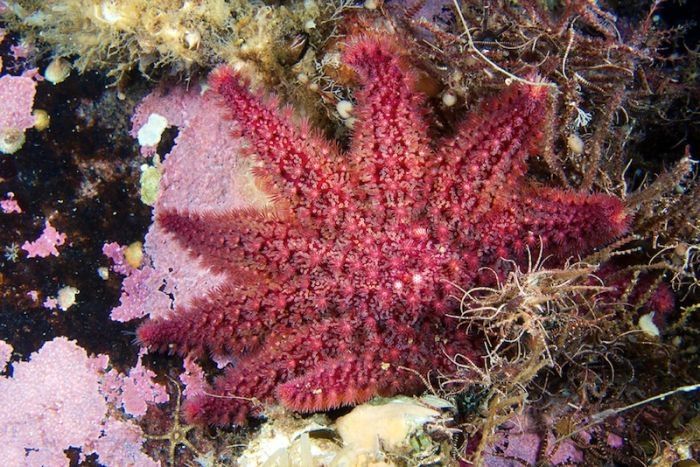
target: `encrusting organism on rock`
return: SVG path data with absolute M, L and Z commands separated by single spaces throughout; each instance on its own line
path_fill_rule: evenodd
M 299 58 L 300 50 L 293 48 L 295 34 L 315 33 L 315 21 L 326 7 L 320 2 L 295 2 L 274 6 L 258 1 L 236 0 L 202 0 L 192 1 L 170 0 L 66 0 L 60 2 L 28 0 L 6 1 L 0 7 L 0 19 L 22 35 L 25 41 L 51 51 L 57 62 L 67 64 L 70 57 L 72 67 L 81 73 L 98 69 L 120 81 L 134 68 L 153 79 L 166 74 L 175 74 L 186 78 L 220 61 L 253 67 L 269 79 L 285 73 L 285 66 Z
M 527 158 L 536 152 L 548 122 L 549 86 L 513 84 L 468 116 L 452 136 L 430 141 L 423 95 L 413 89 L 414 77 L 392 36 L 360 38 L 346 47 L 343 61 L 356 72 L 363 87 L 356 94 L 354 137 L 346 152 L 304 123 L 294 123 L 291 110 L 278 110 L 277 102 L 252 93 L 246 80 L 226 66 L 213 72 L 211 85 L 262 163 L 255 176 L 273 202 L 269 210 L 239 210 L 218 215 L 174 210 L 160 214 L 156 220 L 214 272 L 228 274 L 227 284 L 187 308 L 178 308 L 170 319 L 152 319 L 138 328 L 139 341 L 152 349 L 201 356 L 210 353 L 230 353 L 238 358 L 213 385 L 208 394 L 186 400 L 185 411 L 189 421 L 214 424 L 243 423 L 248 415 L 258 413 L 256 402 L 277 401 L 297 411 L 322 410 L 365 401 L 374 396 L 413 392 L 422 389 L 426 376 L 450 371 L 457 353 L 479 364 L 481 350 L 478 335 L 467 333 L 450 314 L 458 308 L 453 285 L 472 286 L 492 284 L 526 259 L 528 248 L 541 245 L 554 264 L 610 241 L 625 232 L 630 220 L 621 201 L 612 196 L 564 191 L 539 185 L 525 178 Z

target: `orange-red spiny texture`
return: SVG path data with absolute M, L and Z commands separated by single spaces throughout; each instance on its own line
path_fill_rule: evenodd
M 279 110 L 276 102 L 251 92 L 247 81 L 226 66 L 214 71 L 210 83 L 263 164 L 256 176 L 275 201 L 271 211 L 242 210 L 216 215 L 172 210 L 156 219 L 211 270 L 228 274 L 227 284 L 188 308 L 177 309 L 171 319 L 150 320 L 139 327 L 138 338 L 147 347 L 184 354 L 229 353 L 238 358 L 215 382 L 209 393 L 189 399 L 184 407 L 189 421 L 213 424 L 242 423 L 260 408 L 249 401 L 278 402 L 297 411 L 314 411 L 363 402 L 374 396 L 414 392 L 424 387 L 420 376 L 453 370 L 450 357 L 459 354 L 478 362 L 479 342 L 447 315 L 457 307 L 452 284 L 468 287 L 492 282 L 495 274 L 505 274 L 513 264 L 505 260 L 525 261 L 527 247 L 543 249 L 559 261 L 610 241 L 626 230 L 628 219 L 618 198 L 603 195 L 571 192 L 537 186 L 525 177 L 527 158 L 537 151 L 547 120 L 548 87 L 512 84 L 502 94 L 487 100 L 461 124 L 454 135 L 435 141 L 429 139 L 423 95 L 413 90 L 413 77 L 392 38 L 362 38 L 346 48 L 343 61 L 355 70 L 363 87 L 356 92 L 354 136 L 347 152 L 304 123 L 294 123 L 291 110 Z

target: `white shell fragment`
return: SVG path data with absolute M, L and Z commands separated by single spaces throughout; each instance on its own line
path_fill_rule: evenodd
M 651 312 L 640 317 L 638 324 L 641 330 L 646 334 L 650 336 L 656 337 L 660 337 L 660 331 L 653 321 L 653 318 L 656 312 Z
M 138 141 L 141 146 L 154 146 L 158 144 L 164 131 L 168 127 L 168 122 L 166 118 L 156 113 L 152 113 L 145 124 L 139 129 L 137 135 Z
M 336 104 L 336 109 L 338 113 L 342 119 L 348 119 L 352 116 L 353 108 L 353 103 L 347 100 L 341 100 Z
M 584 150 L 584 143 L 582 139 L 577 134 L 573 133 L 568 136 L 567 141 L 568 147 L 572 153 L 577 154 L 582 154 Z
M 59 308 L 63 311 L 67 310 L 76 303 L 76 297 L 80 292 L 77 288 L 70 286 L 66 286 L 58 290 L 57 303 Z
M 443 104 L 447 107 L 451 107 L 455 105 L 457 101 L 457 97 L 452 93 L 451 92 L 447 92 L 442 95 L 442 100 Z
M 60 83 L 64 81 L 70 74 L 72 68 L 70 62 L 62 57 L 58 57 L 51 61 L 44 72 L 44 78 L 51 83 L 55 85 Z

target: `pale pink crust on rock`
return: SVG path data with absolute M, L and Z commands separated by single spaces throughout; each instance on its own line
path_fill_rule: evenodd
M 141 451 L 144 440 L 142 431 L 135 423 L 116 418 L 109 406 L 104 371 L 110 360 L 104 355 L 90 357 L 82 347 L 64 337 L 58 337 L 48 342 L 31 355 L 29 360 L 12 363 L 12 377 L 0 377 L 0 458 L 5 466 L 50 466 L 69 465 L 69 459 L 64 451 L 70 448 L 77 448 L 81 450 L 82 459 L 94 453 L 99 455 L 98 462 L 105 465 L 136 465 L 146 467 L 154 467 L 158 464 Z
M 5 75 L 0 77 L 0 101 L 3 109 L 0 113 L 0 134 L 13 130 L 22 132 L 34 126 L 35 119 L 32 113 L 33 104 L 36 91 L 36 81 L 30 77 Z
M 51 225 L 49 220 L 45 220 L 44 228 L 40 236 L 34 242 L 25 241 L 21 248 L 27 252 L 28 258 L 38 257 L 43 258 L 53 255 L 54 256 L 59 256 L 59 252 L 57 247 L 64 245 L 67 239 L 66 234 L 58 231 Z
M 230 136 L 236 131 L 236 124 L 219 104 L 211 91 L 201 94 L 197 85 L 188 90 L 177 88 L 166 94 L 156 91 L 145 98 L 138 107 L 132 119 L 134 138 L 153 113 L 166 117 L 169 125 L 178 128 L 175 144 L 167 155 L 162 155 L 162 175 L 158 200 L 154 208 L 154 215 L 177 209 L 198 212 L 223 212 L 249 206 L 262 206 L 265 202 L 256 191 L 250 176 L 253 161 L 240 157 L 243 150 L 240 138 Z M 213 272 L 198 259 L 190 257 L 185 246 L 173 239 L 156 221 L 146 234 L 144 266 L 140 269 L 117 271 L 126 275 L 120 305 L 112 311 L 112 320 L 126 321 L 146 315 L 153 317 L 167 317 L 176 305 L 189 306 L 195 298 L 205 296 L 208 292 L 224 283 L 226 274 Z M 155 147 L 142 148 L 143 154 L 154 154 Z

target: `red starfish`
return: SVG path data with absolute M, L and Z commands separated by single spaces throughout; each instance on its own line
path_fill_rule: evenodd
M 183 353 L 229 352 L 241 358 L 215 381 L 213 392 L 223 397 L 202 396 L 188 401 L 185 410 L 189 420 L 216 424 L 243 423 L 253 400 L 277 400 L 294 410 L 311 411 L 358 403 L 375 396 L 419 390 L 428 372 L 448 372 L 453 367 L 449 357 L 459 353 L 476 360 L 476 342 L 445 315 L 457 305 L 449 299 L 451 283 L 468 286 L 493 280 L 493 274 L 478 272 L 484 266 L 503 275 L 511 264 L 502 258 L 522 260 L 527 247 L 544 244 L 546 252 L 562 259 L 609 241 L 626 230 L 627 220 L 621 201 L 609 196 L 572 193 L 537 186 L 525 180 L 526 160 L 537 148 L 547 119 L 547 87 L 514 85 L 470 115 L 454 136 L 435 142 L 429 140 L 422 95 L 413 90 L 413 78 L 391 39 L 370 37 L 348 47 L 343 58 L 358 74 L 364 88 L 357 92 L 355 135 L 350 150 L 345 153 L 304 123 L 293 124 L 290 110 L 278 111 L 276 103 L 252 94 L 246 81 L 226 67 L 213 73 L 211 84 L 240 126 L 264 165 L 258 175 L 266 191 L 274 195 L 274 209 L 267 212 L 243 210 L 217 216 L 171 211 L 156 219 L 214 271 L 228 273 L 228 285 L 188 309 L 180 309 L 171 320 L 149 320 L 138 329 L 139 339 L 149 347 Z

